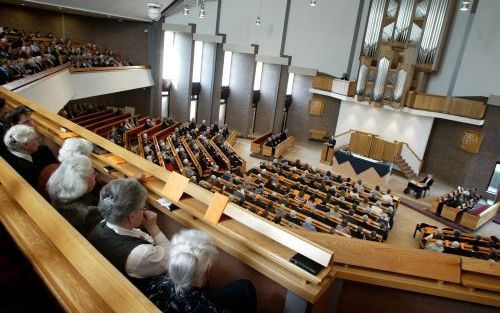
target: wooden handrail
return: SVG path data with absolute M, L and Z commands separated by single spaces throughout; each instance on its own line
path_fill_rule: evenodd
M 96 72 L 100 72 L 119 71 L 128 70 L 147 69 L 151 69 L 151 65 L 140 65 L 138 66 L 130 66 L 108 67 L 97 67 L 83 68 L 79 68 L 71 67 L 69 70 L 71 74 L 89 73 Z
M 349 130 L 344 132 L 337 135 L 334 135 L 334 138 L 337 138 L 349 133 L 353 132 L 355 130 L 350 129 Z
M 408 143 L 400 141 L 396 141 L 394 142 L 399 142 L 406 146 L 407 146 L 407 147 L 410 151 L 417 159 L 421 164 L 422 162 L 422 160 L 410 146 Z
M 70 67 L 70 63 L 66 63 L 46 70 L 32 75 L 27 76 L 9 83 L 1 86 L 9 90 L 13 91 L 26 86 L 42 79 L 53 74 L 64 70 Z

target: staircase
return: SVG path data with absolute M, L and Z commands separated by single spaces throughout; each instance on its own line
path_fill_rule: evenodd
M 403 173 L 406 178 L 410 180 L 413 179 L 417 178 L 417 174 L 412 170 L 408 164 L 405 159 L 400 156 L 397 156 L 394 162 L 394 164 L 398 166 L 400 171 Z

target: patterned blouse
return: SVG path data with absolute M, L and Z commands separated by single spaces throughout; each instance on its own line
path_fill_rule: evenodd
M 145 293 L 148 297 L 162 312 L 171 313 L 229 313 L 229 311 L 221 308 L 212 302 L 201 288 L 197 288 L 193 287 L 187 290 L 181 295 L 177 296 L 175 293 L 175 287 L 173 282 L 164 276 L 158 276 L 153 279 Z

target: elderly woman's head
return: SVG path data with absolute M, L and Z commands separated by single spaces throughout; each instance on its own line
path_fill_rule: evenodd
M 63 203 L 69 202 L 78 199 L 93 189 L 95 185 L 95 176 L 91 161 L 87 156 L 75 156 L 74 157 L 66 160 L 60 164 L 56 171 L 52 174 L 47 183 L 47 190 L 52 201 Z
M 105 220 L 110 223 L 120 225 L 126 225 L 132 227 L 137 227 L 142 224 L 143 218 L 143 211 L 147 194 L 146 190 L 136 179 L 118 179 L 111 181 L 101 189 L 98 208 Z
M 39 146 L 39 139 L 38 135 L 33 127 L 26 125 L 20 124 L 12 127 L 7 131 L 4 137 L 4 142 L 8 150 L 14 152 L 19 152 L 27 154 L 31 154 L 37 151 Z
M 168 272 L 175 286 L 176 294 L 181 295 L 187 289 L 191 287 L 202 287 L 206 282 L 208 273 L 212 263 L 217 253 L 217 250 L 211 238 L 203 232 L 198 230 L 183 230 L 175 235 L 172 239 L 170 245 Z
M 62 146 L 59 151 L 59 155 L 58 158 L 60 162 L 61 162 L 76 155 L 83 155 L 89 157 L 92 152 L 93 147 L 91 142 L 85 139 L 81 138 L 67 138 L 64 142 Z

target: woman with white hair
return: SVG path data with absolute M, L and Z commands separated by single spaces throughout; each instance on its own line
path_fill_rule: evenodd
M 98 207 L 104 220 L 93 229 L 89 236 L 89 241 L 119 270 L 140 290 L 144 292 L 150 284 L 152 277 L 165 273 L 167 269 L 169 242 L 156 223 L 157 214 L 144 208 L 147 194 L 146 190 L 136 179 L 117 179 L 108 183 L 101 189 Z M 139 229 L 142 225 L 147 233 Z
M 76 155 L 71 158 L 65 159 L 51 176 L 47 183 L 47 190 L 53 205 L 60 214 L 79 231 L 82 235 L 87 236 L 92 229 L 102 220 L 101 214 L 97 208 L 98 199 L 91 192 L 95 185 L 95 173 L 89 158 L 82 155 Z
M 6 160 L 32 187 L 37 187 L 39 177 L 41 172 L 46 166 L 57 162 L 51 151 L 45 146 L 41 146 L 38 135 L 33 127 L 26 125 L 20 124 L 12 127 L 7 131 L 4 137 L 4 142 L 7 148 Z
M 237 280 L 217 290 L 211 292 L 206 289 L 207 279 L 217 254 L 217 250 L 212 239 L 202 231 L 196 230 L 184 230 L 173 236 L 170 247 L 168 267 L 169 276 L 167 279 L 155 278 L 147 292 L 151 301 L 164 312 L 195 313 L 208 312 L 212 313 L 223 312 L 237 312 L 245 313 L 256 312 L 256 301 L 255 288 L 249 280 Z
M 93 146 L 91 142 L 83 138 L 67 138 L 64 142 L 59 151 L 58 160 L 61 162 L 69 158 L 71 158 L 77 155 L 83 155 L 89 157 L 93 150 Z
M 63 143 L 59 151 L 58 159 L 61 163 L 65 160 L 73 158 L 73 157 L 83 155 L 89 158 L 92 151 L 92 143 L 85 139 L 81 138 L 67 138 Z M 39 181 L 39 190 L 45 198 L 49 198 L 47 189 L 46 188 L 49 179 L 52 175 L 58 168 L 59 164 L 52 164 L 44 168 L 40 174 Z

